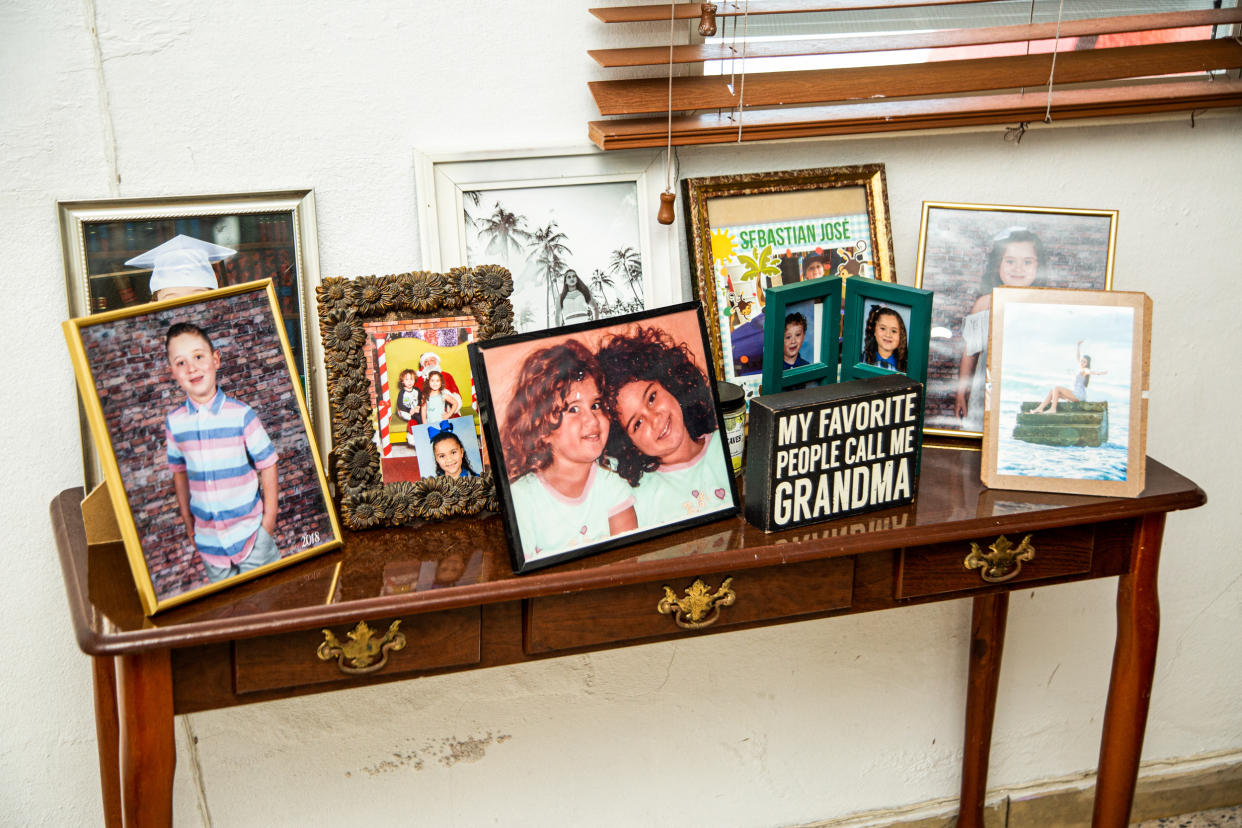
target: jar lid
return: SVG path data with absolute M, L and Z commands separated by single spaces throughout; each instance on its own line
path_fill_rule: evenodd
M 741 386 L 733 383 L 722 381 L 717 382 L 717 390 L 721 407 L 725 409 L 730 409 L 744 405 L 744 391 Z

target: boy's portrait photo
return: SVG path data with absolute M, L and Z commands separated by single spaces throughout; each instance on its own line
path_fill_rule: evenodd
M 804 301 L 786 307 L 785 312 L 782 342 L 782 366 L 785 371 L 814 363 L 819 360 L 819 343 L 816 336 L 819 326 L 814 325 L 819 309 L 814 301 Z
M 340 544 L 339 533 L 285 336 L 277 317 L 278 301 L 270 283 L 234 287 L 66 322 L 65 329 L 104 472 L 144 608 L 150 613 Z
M 715 393 L 715 384 L 701 312 L 694 305 L 681 305 L 580 327 L 565 335 L 532 334 L 470 346 L 475 377 L 482 377 L 480 400 L 516 571 L 522 572 L 629 543 L 677 528 L 711 521 L 737 512 L 738 500 Z

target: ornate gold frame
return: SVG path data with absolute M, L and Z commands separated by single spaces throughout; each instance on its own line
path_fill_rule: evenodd
M 380 477 L 380 458 L 371 415 L 373 398 L 366 379 L 364 323 L 372 321 L 432 318 L 449 314 L 471 313 L 477 321 L 476 342 L 514 334 L 512 306 L 508 300 L 514 285 L 508 269 L 493 265 L 457 267 L 447 273 L 415 272 L 396 275 L 325 278 L 316 290 L 327 381 L 333 447 L 329 455 L 329 470 L 345 525 L 353 529 L 422 522 L 498 509 L 493 475 L 490 470 L 476 478 L 452 479 L 441 477 L 384 484 Z
M 854 166 L 716 176 L 683 180 L 687 218 L 687 236 L 694 268 L 693 283 L 697 296 L 703 303 L 718 375 L 723 379 L 731 372 L 725 371 L 715 279 L 715 266 L 711 245 L 712 226 L 709 220 L 709 201 L 747 196 L 788 194 L 859 187 L 865 194 L 877 279 L 888 282 L 895 281 L 892 235 L 886 189 L 884 167 L 881 163 Z M 765 219 L 766 215 L 756 214 L 756 224 Z

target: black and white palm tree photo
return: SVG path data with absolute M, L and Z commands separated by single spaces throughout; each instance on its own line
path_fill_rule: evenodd
M 520 332 L 542 330 L 644 310 L 648 306 L 640 247 L 637 190 L 633 182 L 601 183 L 466 191 L 463 216 L 469 265 L 498 264 L 510 269 L 514 279 L 513 303 L 515 328 Z

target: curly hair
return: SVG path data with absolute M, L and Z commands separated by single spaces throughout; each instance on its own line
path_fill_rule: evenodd
M 908 344 L 906 326 L 900 314 L 892 308 L 880 305 L 874 305 L 868 315 L 865 328 L 863 362 L 869 365 L 877 364 L 878 357 L 878 346 L 875 334 L 875 328 L 879 318 L 884 315 L 890 315 L 896 318 L 900 332 L 900 343 L 893 353 L 896 359 L 898 371 L 903 372 L 907 371 L 908 353 Z
M 644 472 L 657 470 L 661 459 L 642 452 L 633 444 L 617 420 L 617 396 L 622 388 L 632 382 L 658 382 L 680 403 L 685 426 L 692 440 L 697 441 L 717 428 L 717 415 L 711 390 L 707 378 L 684 343 L 675 343 L 667 333 L 657 328 L 639 327 L 630 334 L 613 334 L 603 342 L 596 356 L 604 376 L 603 393 L 615 427 L 610 430 L 606 454 L 616 459 L 618 474 L 635 486 Z
M 1032 244 L 1037 260 L 1037 273 L 1045 268 L 1046 262 L 1044 247 L 1040 238 L 1035 232 L 1023 227 L 1011 227 L 1001 232 L 992 239 L 992 244 L 981 280 L 982 289 L 980 294 L 989 294 L 993 288 L 1000 287 L 1003 283 L 1000 277 L 1000 264 L 1009 245 L 1013 243 L 1028 242 Z
M 401 371 L 399 375 L 398 382 L 399 386 L 403 386 L 406 377 L 409 376 L 414 377 L 417 382 L 418 372 L 412 369 L 408 368 Z
M 591 377 L 601 389 L 604 383 L 599 366 L 587 348 L 576 340 L 570 339 L 561 344 L 543 348 L 530 354 L 519 369 L 513 397 L 507 404 L 505 424 L 502 430 L 501 442 L 509 479 L 515 481 L 529 472 L 543 471 L 552 464 L 552 450 L 546 438 L 561 425 L 567 397 L 573 384 Z M 607 462 L 602 454 L 599 462 L 602 467 Z

